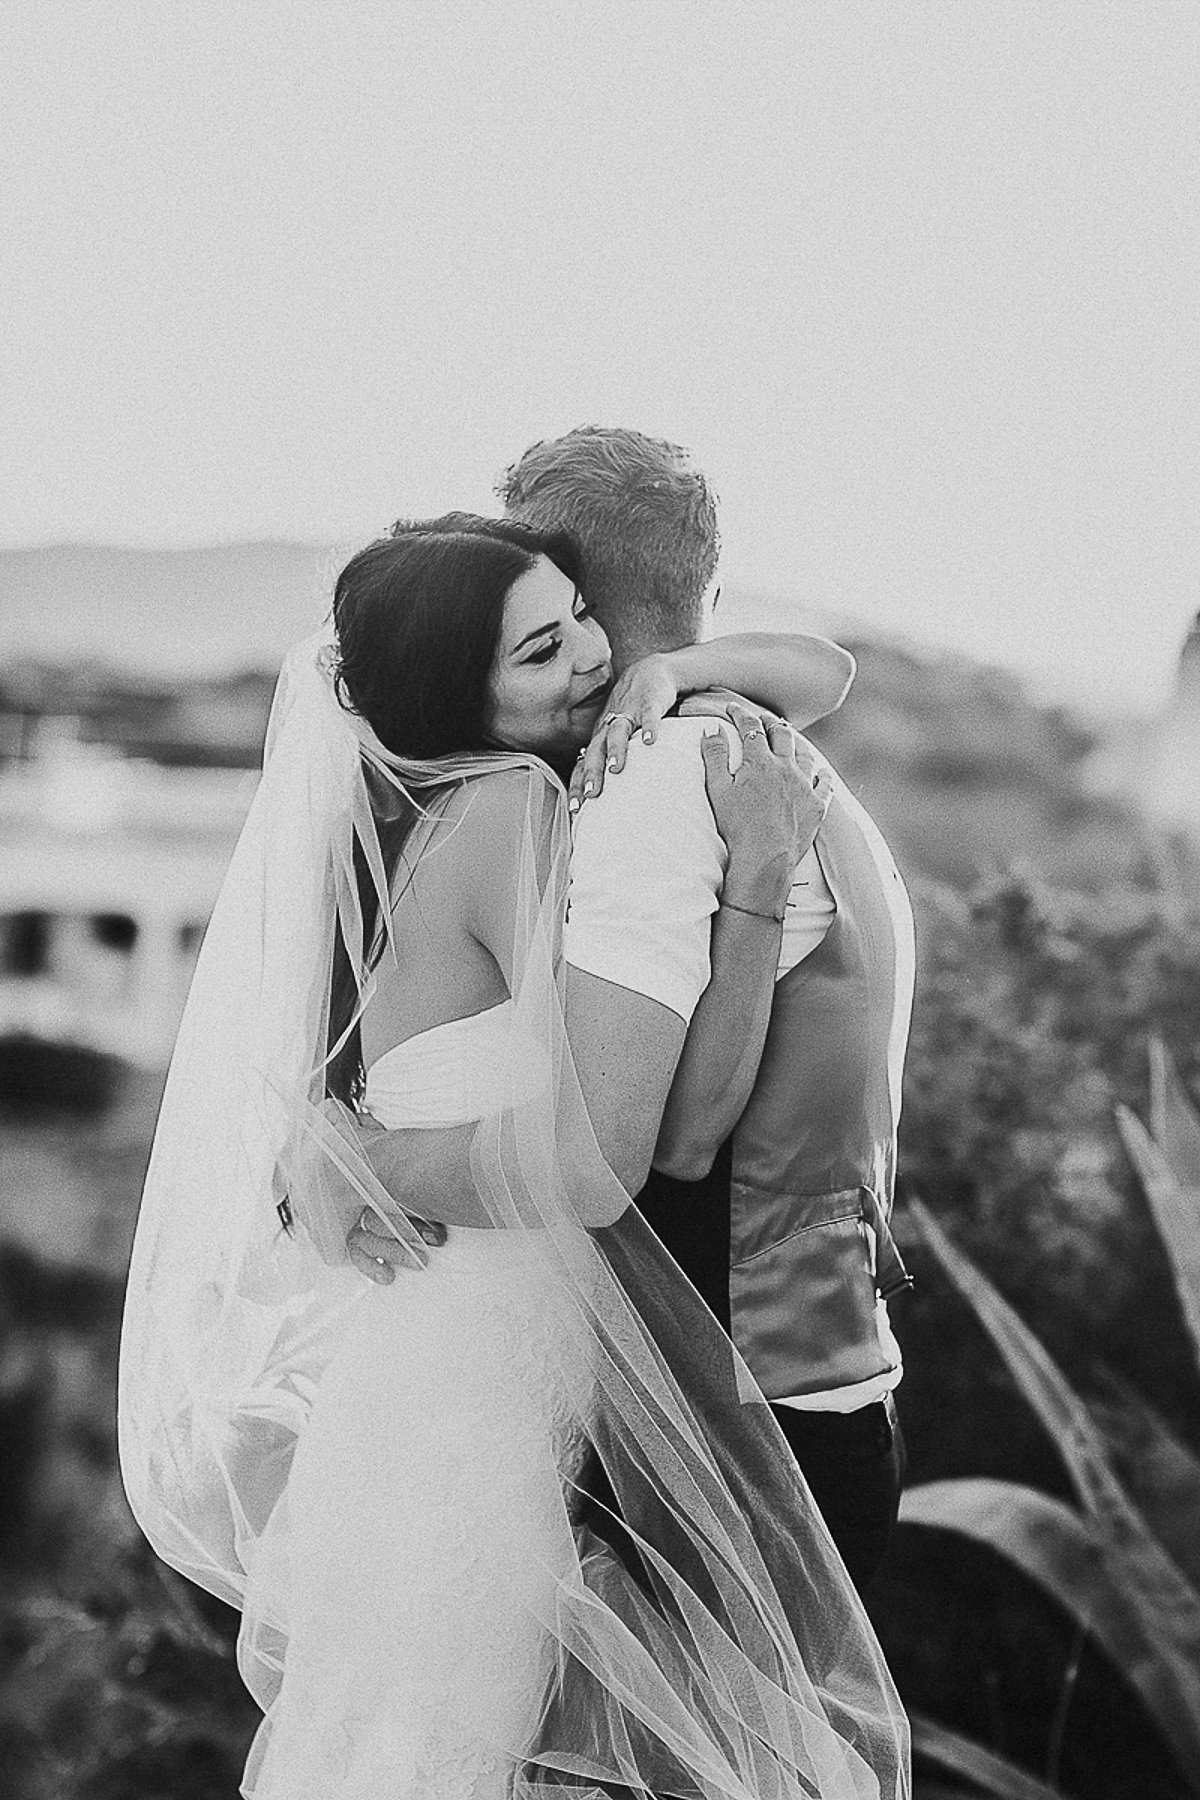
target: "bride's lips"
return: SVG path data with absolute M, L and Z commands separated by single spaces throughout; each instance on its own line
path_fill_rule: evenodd
M 602 703 L 609 689 L 609 682 L 605 681 L 597 686 L 581 699 L 573 704 L 573 709 L 577 710 Z

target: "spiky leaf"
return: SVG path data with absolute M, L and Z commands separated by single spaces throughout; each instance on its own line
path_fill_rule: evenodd
M 1156 1037 L 1151 1039 L 1149 1050 L 1151 1094 L 1150 1131 L 1178 1183 L 1185 1189 L 1200 1189 L 1200 1117 L 1182 1080 L 1161 1039 Z
M 1161 1674 L 1155 1678 L 1164 1700 L 1154 1708 L 1156 1720 L 1200 1787 L 1200 1599 L 1115 1479 L 1102 1434 L 1045 1349 L 968 1257 L 956 1248 L 925 1207 L 915 1200 L 911 1209 L 921 1231 L 949 1278 L 972 1306 L 1021 1389 L 1061 1453 L 1112 1581 L 1142 1617 L 1146 1639 L 1155 1643 Z
M 1200 1189 L 1183 1188 L 1176 1179 L 1166 1158 L 1135 1114 L 1121 1105 L 1117 1109 L 1117 1122 L 1122 1139 L 1138 1175 L 1168 1255 L 1184 1318 L 1200 1363 Z
M 1184 1765 L 1200 1771 L 1200 1672 L 1164 1655 L 1156 1626 L 1086 1519 L 1061 1501 L 1023 1485 L 990 1479 L 946 1480 L 917 1487 L 904 1494 L 900 1515 L 902 1522 L 954 1530 L 1004 1555 L 1057 1601 L 1079 1626 L 1094 1638 L 1137 1692 Z
M 1109 1372 L 1100 1372 L 1109 1400 L 1093 1402 L 1091 1410 L 1125 1485 L 1156 1537 L 1194 1588 L 1200 1593 L 1200 1459 L 1177 1437 L 1171 1428 L 1131 1385 Z
M 922 1779 L 913 1791 L 916 1800 L 980 1800 L 980 1789 L 974 1784 L 969 1787 Z
M 1061 1790 L 1046 1784 L 1008 1760 L 971 1739 L 919 1714 L 914 1714 L 911 1719 L 913 1751 L 971 1781 L 985 1793 L 1001 1800 L 1063 1800 Z
M 971 1305 L 1023 1393 L 1057 1447 L 1084 1509 L 1095 1522 L 1105 1540 L 1114 1544 L 1145 1544 L 1142 1584 L 1162 1613 L 1190 1618 L 1197 1597 L 1151 1534 L 1115 1478 L 1102 1432 L 1042 1344 L 967 1255 L 956 1247 L 922 1202 L 915 1199 L 909 1204 L 912 1216 L 951 1282 Z M 1200 1654 L 1200 1620 L 1195 1647 Z

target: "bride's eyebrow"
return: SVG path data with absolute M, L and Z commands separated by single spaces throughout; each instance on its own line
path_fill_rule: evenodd
M 526 645 L 535 639 L 554 631 L 560 628 L 560 621 L 556 619 L 527 633 L 519 642 L 512 647 L 510 654 L 515 655 Z

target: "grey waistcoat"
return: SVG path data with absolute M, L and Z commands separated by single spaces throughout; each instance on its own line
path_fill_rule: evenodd
M 912 1003 L 913 922 L 903 882 L 875 825 L 842 783 L 836 782 L 834 798 L 817 840 L 817 853 L 838 909 L 822 944 L 776 983 L 768 1034 L 753 1094 L 733 1136 L 730 1296 L 733 1338 L 768 1399 L 861 1383 L 891 1367 L 878 1332 L 877 1301 L 909 1282 L 890 1232 L 901 1068 Z

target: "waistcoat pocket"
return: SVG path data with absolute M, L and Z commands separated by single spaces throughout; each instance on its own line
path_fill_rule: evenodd
M 880 1338 L 878 1300 L 909 1280 L 892 1237 L 882 1204 L 868 1187 L 852 1187 L 814 1195 L 778 1194 L 735 1181 L 733 1188 L 733 1244 L 730 1289 L 734 1341 L 768 1398 L 816 1392 L 861 1382 L 891 1370 L 894 1360 Z

